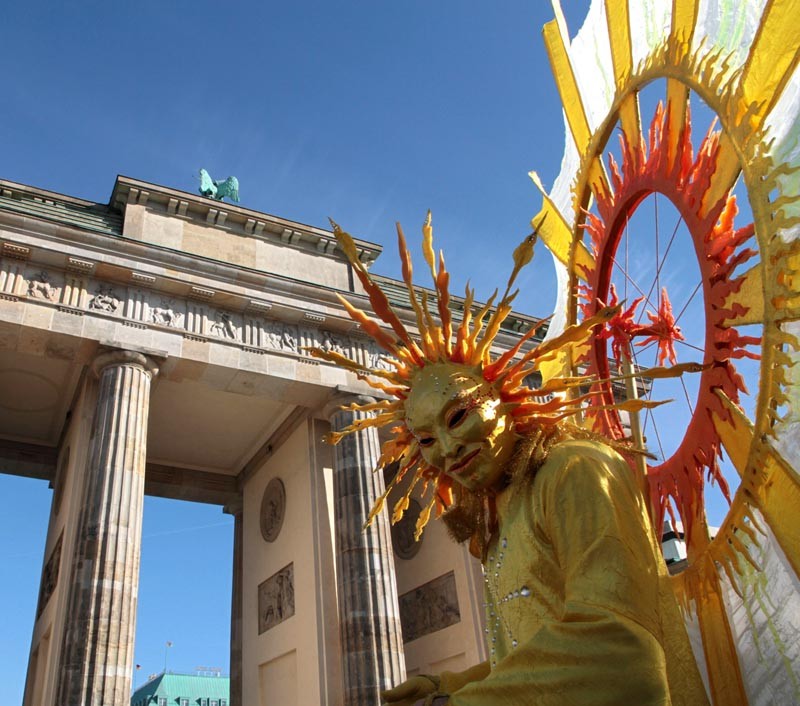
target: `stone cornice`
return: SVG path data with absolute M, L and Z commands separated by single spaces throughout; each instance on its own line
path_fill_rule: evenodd
M 155 244 L 86 231 L 67 225 L 60 225 L 57 229 L 32 232 L 22 215 L 0 210 L 0 225 L 20 236 L 14 242 L 4 239 L 0 246 L 10 251 L 1 254 L 7 258 L 22 247 L 26 260 L 33 251 L 33 259 L 46 267 L 76 270 L 78 261 L 89 271 L 102 262 L 107 270 L 109 266 L 119 271 L 126 280 L 158 289 L 169 285 L 173 295 L 177 289 L 185 289 L 187 294 L 190 288 L 224 291 L 234 297 L 233 290 L 246 287 L 257 291 L 259 298 L 285 297 L 302 300 L 307 303 L 323 303 L 341 310 L 333 288 L 184 252 L 174 250 Z M 254 301 L 256 292 L 251 291 L 240 295 Z M 268 308 L 275 304 L 271 302 L 265 302 Z M 198 277 L 204 278 L 201 284 Z
M 10 196 L 13 194 L 23 194 L 28 195 L 32 198 L 46 199 L 52 201 L 58 201 L 75 205 L 89 207 L 99 205 L 94 202 L 43 189 L 38 187 L 34 187 L 11 181 L 0 179 L 0 194 Z

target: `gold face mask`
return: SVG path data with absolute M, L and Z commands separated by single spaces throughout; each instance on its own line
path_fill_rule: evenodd
M 483 378 L 479 367 L 452 363 L 437 363 L 423 367 L 413 376 L 405 405 L 406 423 L 418 441 L 421 453 L 425 461 L 471 491 L 489 489 L 499 481 L 512 455 L 516 440 L 511 417 L 505 409 L 497 390 Z

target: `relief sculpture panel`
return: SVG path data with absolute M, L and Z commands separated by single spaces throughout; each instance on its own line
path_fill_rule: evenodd
M 184 317 L 183 313 L 176 310 L 176 306 L 174 300 L 168 297 L 161 297 L 157 305 L 151 306 L 150 313 L 152 323 L 169 327 L 178 327 L 182 325 Z
M 397 556 L 402 559 L 408 560 L 414 557 L 418 553 L 425 535 L 422 535 L 417 541 L 415 537 L 416 523 L 422 511 L 420 504 L 413 498 L 409 500 L 409 505 L 405 512 L 400 520 L 391 526 L 391 537 L 394 550 Z
M 43 570 L 38 599 L 36 614 L 37 619 L 40 617 L 56 588 L 59 576 L 61 553 L 63 536 L 62 532 Z
M 260 584 L 258 589 L 259 635 L 294 615 L 295 611 L 294 590 L 293 563 L 291 563 L 273 575 Z
M 399 601 L 401 624 L 404 644 L 454 624 L 460 621 L 460 614 L 454 573 L 451 571 L 400 596 Z
M 89 302 L 89 307 L 92 309 L 109 313 L 115 313 L 119 307 L 121 298 L 117 295 L 112 286 L 100 284 L 97 288 L 94 295 Z
M 210 330 L 211 335 L 222 338 L 233 340 L 238 340 L 237 329 L 235 325 L 231 314 L 224 311 L 217 311 L 213 322 L 211 323 Z
M 28 288 L 27 295 L 33 297 L 40 297 L 55 302 L 57 290 L 50 273 L 45 270 L 43 270 L 36 273 L 28 282 Z
M 296 326 L 291 325 L 275 320 L 267 320 L 265 324 L 265 339 L 267 347 L 276 350 L 295 353 L 299 353 L 298 342 L 298 330 Z

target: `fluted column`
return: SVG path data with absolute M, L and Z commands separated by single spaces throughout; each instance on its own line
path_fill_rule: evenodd
M 336 447 L 334 478 L 337 570 L 344 690 L 344 703 L 350 706 L 378 706 L 379 692 L 405 679 L 405 667 L 396 582 L 388 516 L 384 510 L 367 531 L 363 526 L 374 503 L 384 490 L 383 474 L 373 472 L 379 457 L 379 444 L 377 430 L 370 428 L 345 437 Z M 370 398 L 348 396 L 336 399 L 327 409 L 333 431 L 340 431 L 357 418 L 362 418 L 366 414 L 338 410 L 341 405 L 350 402 L 369 402 Z
M 241 496 L 235 502 L 227 505 L 223 511 L 234 516 L 234 533 L 232 579 L 231 606 L 230 652 L 230 706 L 243 706 L 242 701 L 242 587 L 243 557 L 242 551 L 243 537 L 243 504 Z
M 56 703 L 62 706 L 128 706 L 130 698 L 140 559 L 147 422 L 151 379 L 158 372 L 153 362 L 142 354 L 119 350 L 101 354 L 94 362 L 93 371 L 99 377 L 96 409 L 91 429 L 83 494 L 72 565 L 67 614 L 60 659 Z

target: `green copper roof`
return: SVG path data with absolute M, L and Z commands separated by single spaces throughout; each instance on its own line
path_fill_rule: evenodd
M 225 699 L 229 705 L 230 681 L 228 677 L 201 676 L 166 673 L 158 675 L 136 690 L 131 697 L 131 706 L 137 706 L 141 703 L 152 704 L 158 704 L 158 698 L 166 698 L 168 706 L 179 706 L 181 698 L 188 699 L 190 706 L 198 706 L 200 699 Z
M 106 206 L 98 204 L 85 204 L 40 197 L 33 197 L 28 194 L 17 194 L 10 196 L 0 194 L 0 209 L 40 218 L 92 231 L 113 235 L 122 235 L 122 215 L 111 210 Z

